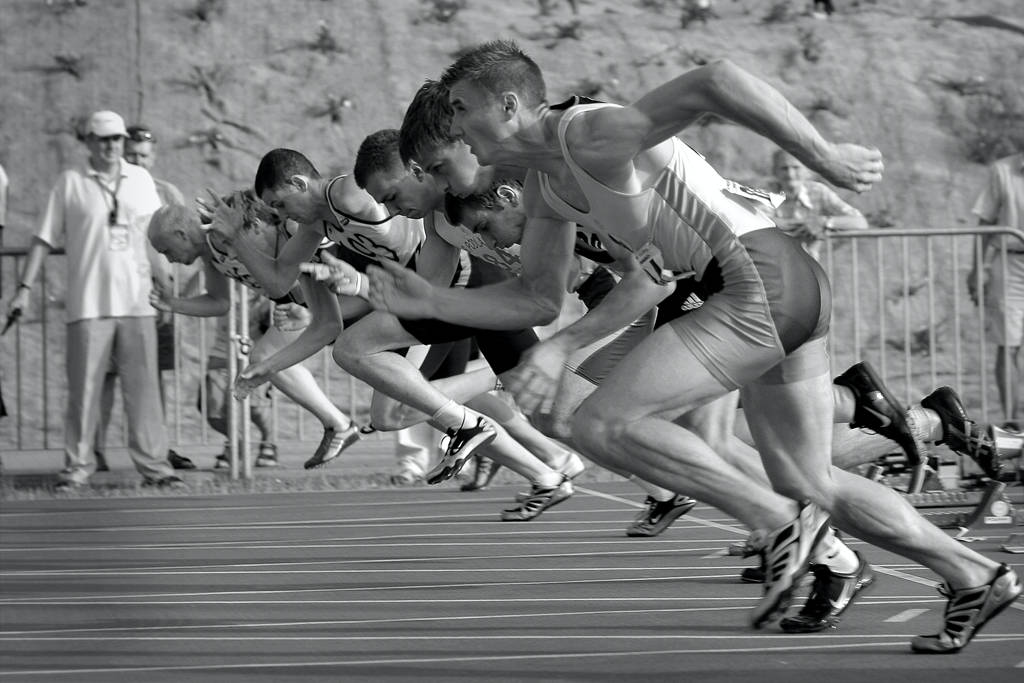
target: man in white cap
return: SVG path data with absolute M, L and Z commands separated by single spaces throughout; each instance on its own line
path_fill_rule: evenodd
M 85 143 L 89 151 L 87 165 L 62 172 L 50 194 L 43 220 L 29 249 L 16 294 L 8 307 L 9 314 L 29 306 L 30 292 L 44 259 L 53 247 L 63 241 L 67 255 L 66 364 L 68 391 L 65 427 L 65 467 L 59 475 L 58 490 L 84 487 L 96 467 L 91 453 L 98 418 L 99 394 L 105 373 L 113 362 L 121 379 L 129 433 L 130 454 L 146 485 L 172 489 L 185 487 L 166 460 L 168 445 L 157 381 L 155 310 L 150 304 L 152 250 L 147 239 L 148 220 L 161 204 L 152 178 L 146 170 L 121 160 L 127 131 L 122 117 L 111 111 L 94 112 L 85 125 Z

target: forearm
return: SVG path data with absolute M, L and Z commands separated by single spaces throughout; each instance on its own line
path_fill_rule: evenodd
M 276 259 L 262 252 L 246 240 L 241 238 L 235 240 L 232 245 L 238 259 L 244 264 L 251 274 L 259 283 L 269 297 L 276 298 L 285 296 L 294 286 L 299 275 L 299 261 L 294 262 Z
M 260 363 L 268 374 L 273 374 L 298 364 L 309 358 L 335 340 L 341 332 L 342 327 L 340 323 L 322 321 L 318 323 L 315 316 L 313 322 L 307 326 L 295 341 L 281 349 Z
M 725 59 L 676 78 L 641 98 L 634 106 L 650 118 L 650 127 L 642 148 L 649 147 L 671 136 L 704 114 L 715 114 L 741 125 L 771 140 L 795 156 L 815 171 L 820 169 L 819 159 L 826 157 L 830 145 L 806 118 L 774 87 Z
M 674 290 L 674 283 L 667 285 L 658 285 L 641 270 L 633 270 L 626 273 L 622 280 L 611 289 L 601 302 L 572 324 L 557 332 L 552 338 L 564 343 L 568 348 L 577 349 L 592 343 L 627 326 L 652 309 Z
M 531 287 L 519 277 L 494 284 L 470 289 L 458 287 L 441 288 L 433 286 L 430 297 L 432 317 L 452 323 L 494 330 L 511 330 L 546 325 L 556 319 L 560 312 L 564 290 L 560 293 L 552 291 L 542 292 Z
M 866 218 L 860 214 L 851 214 L 845 215 L 832 216 L 826 219 L 824 227 L 828 230 L 859 230 L 869 228 Z
M 50 245 L 38 238 L 34 238 L 27 255 L 25 264 L 20 276 L 19 284 L 31 288 L 34 284 L 45 260 L 51 249 Z
M 227 314 L 229 310 L 229 304 L 228 300 L 206 294 L 200 296 L 183 298 L 177 297 L 169 297 L 164 300 L 172 312 L 195 317 L 216 317 Z

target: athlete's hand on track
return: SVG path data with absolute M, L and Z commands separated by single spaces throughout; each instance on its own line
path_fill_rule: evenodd
M 849 143 L 832 144 L 828 155 L 816 164 L 807 164 L 818 172 L 828 181 L 836 186 L 862 192 L 870 190 L 873 185 L 881 181 L 884 168 L 882 154 L 877 148 L 869 148 Z
M 212 200 L 206 200 L 197 197 L 196 200 L 202 220 L 209 223 L 209 230 L 217 234 L 223 243 L 230 246 L 242 231 L 244 226 L 244 213 L 241 208 L 232 207 L 225 202 L 212 189 L 206 189 Z
M 410 269 L 390 261 L 384 261 L 378 266 L 370 266 L 367 270 L 369 281 L 369 293 L 368 300 L 376 309 L 385 310 L 401 318 L 418 319 L 434 317 L 430 300 L 433 287 L 428 281 Z
M 305 273 L 317 281 L 325 283 L 332 292 L 340 295 L 359 296 L 363 277 L 354 266 L 336 257 L 325 251 L 319 253 L 320 263 L 300 263 L 299 268 L 300 272 Z
M 535 345 L 525 353 L 519 366 L 502 376 L 502 382 L 506 390 L 513 394 L 520 409 L 528 416 L 549 414 L 552 410 L 555 398 L 558 392 L 561 376 L 572 350 L 568 348 L 555 337 Z

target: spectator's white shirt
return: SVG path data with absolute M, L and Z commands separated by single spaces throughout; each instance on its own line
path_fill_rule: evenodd
M 988 181 L 974 204 L 972 212 L 983 220 L 1018 229 L 1024 229 L 1024 154 L 1016 154 L 996 161 L 990 166 L 988 172 Z
M 123 162 L 120 166 L 120 180 L 106 186 L 95 170 L 87 166 L 62 172 L 51 192 L 37 237 L 53 247 L 63 244 L 66 252 L 67 276 L 66 322 L 103 317 L 154 316 L 156 312 L 149 303 L 151 272 L 147 251 L 149 218 L 162 205 L 153 180 L 146 169 Z M 115 186 L 118 206 L 118 227 L 112 230 L 108 222 Z

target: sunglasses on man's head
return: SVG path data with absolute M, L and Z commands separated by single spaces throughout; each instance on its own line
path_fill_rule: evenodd
M 156 140 L 154 135 L 148 130 L 141 129 L 143 130 L 134 130 L 129 132 L 129 139 L 135 142 L 155 142 Z

